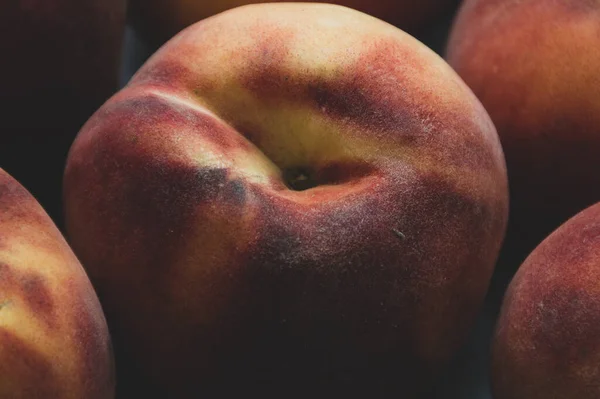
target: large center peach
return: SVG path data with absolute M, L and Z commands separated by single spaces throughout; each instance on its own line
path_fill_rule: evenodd
M 507 183 L 502 152 L 494 127 L 480 103 L 443 60 L 407 34 L 370 16 L 339 6 L 308 4 L 273 4 L 242 7 L 201 22 L 178 35 L 150 59 L 124 90 L 112 98 L 83 128 L 71 151 L 64 181 L 68 231 L 100 294 L 116 341 L 118 364 L 129 395 L 157 395 L 161 397 L 192 397 L 209 392 L 225 396 L 240 389 L 276 397 L 309 394 L 313 397 L 348 394 L 376 395 L 379 390 L 412 396 L 456 349 L 481 305 L 503 236 L 507 214 Z

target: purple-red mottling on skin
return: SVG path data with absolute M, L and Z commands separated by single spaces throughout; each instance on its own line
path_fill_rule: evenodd
M 493 346 L 493 379 L 494 397 L 500 399 L 574 398 L 589 399 L 600 397 L 600 341 L 600 287 L 598 283 L 600 276 L 600 203 L 587 209 L 568 221 L 539 245 L 520 268 L 511 285 L 504 301 Z
M 57 320 L 57 316 L 53 297 L 47 284 L 43 277 L 34 272 L 21 272 L 7 264 L 0 262 L 0 291 L 3 297 L 11 296 L 15 296 L 22 299 L 28 308 L 51 329 L 56 326 Z
M 396 63 L 427 81 L 427 62 L 442 62 L 409 51 L 420 44 L 384 34 L 356 43 L 357 64 L 327 80 L 310 80 L 311 71 L 288 74 L 276 62 L 286 51 L 287 42 L 256 37 L 257 53 L 246 49 L 249 59 L 233 49 L 228 71 L 240 70 L 233 81 L 252 93 L 261 104 L 303 104 L 337 128 L 347 122 L 348 146 L 356 139 L 372 140 L 374 147 L 394 146 L 400 155 L 329 159 L 321 165 L 297 165 L 315 168 L 317 187 L 302 191 L 289 190 L 278 176 L 249 177 L 253 169 L 244 170 L 236 162 L 262 159 L 260 127 L 244 125 L 209 100 L 210 112 L 202 110 L 204 96 L 221 87 L 203 75 L 203 55 L 210 57 L 211 40 L 190 40 L 193 31 L 200 36 L 219 23 L 216 18 L 171 42 L 140 70 L 129 86 L 105 105 L 84 127 L 71 151 L 64 182 L 68 229 L 71 242 L 95 284 L 113 333 L 122 397 L 164 397 L 231 396 L 242 390 L 269 397 L 338 397 L 375 396 L 386 390 L 411 398 L 459 346 L 481 305 L 505 229 L 507 205 L 506 175 L 494 129 L 480 104 L 452 73 L 436 88 L 421 89 L 421 82 L 391 90 L 382 77 L 393 77 Z M 407 145 L 433 159 L 432 165 L 417 164 L 420 157 L 404 159 L 400 151 Z M 262 21 L 280 37 L 291 39 L 276 28 L 283 24 L 272 9 Z M 443 105 L 435 102 L 437 90 L 451 93 Z M 433 119 L 428 132 L 420 118 Z M 182 52 L 183 42 L 196 47 Z M 366 63 L 371 61 L 375 71 L 370 75 Z M 193 58 L 194 69 L 184 64 Z
M 263 50 L 256 53 L 264 55 L 251 61 L 246 75 L 239 78 L 252 93 L 265 102 L 274 106 L 279 103 L 288 101 L 307 104 L 333 121 L 348 128 L 355 127 L 350 134 L 359 134 L 368 139 L 389 141 L 392 146 L 427 147 L 427 151 L 448 162 L 458 166 L 479 169 L 493 169 L 496 159 L 489 156 L 488 143 L 481 140 L 480 135 L 470 139 L 467 132 L 477 130 L 471 116 L 462 109 L 437 109 L 431 104 L 437 104 L 439 93 L 411 87 L 413 93 L 399 92 L 391 81 L 402 82 L 404 74 L 422 75 L 427 61 L 394 38 L 370 39 L 362 45 L 361 54 L 354 64 L 332 77 L 326 76 L 322 77 L 300 71 L 293 75 L 280 67 L 288 53 L 293 51 L 285 40 L 277 39 L 286 36 L 277 30 L 257 39 L 257 43 Z M 423 130 L 424 121 L 432 124 L 435 131 L 442 131 L 446 134 L 431 134 Z M 468 156 L 454 157 L 455 152 L 464 152 L 466 147 L 469 151 Z M 397 67 L 402 64 L 402 71 Z
M 53 367 L 52 359 L 49 359 L 25 342 L 15 334 L 0 326 L 0 353 L 2 357 L 0 364 L 0 373 L 3 377 L 10 376 L 10 383 L 22 389 L 19 393 L 11 393 L 10 398 L 18 399 L 37 398 L 61 398 L 69 388 L 61 386 L 61 382 L 56 377 Z
M 600 122 L 598 101 L 600 80 L 595 72 L 600 66 L 600 58 L 588 49 L 600 46 L 600 0 L 555 0 L 551 1 L 529 0 L 466 0 L 458 15 L 449 41 L 446 58 L 479 98 L 494 121 L 505 153 L 510 185 L 511 201 L 511 215 L 507 237 L 507 251 L 518 255 L 517 266 L 540 241 L 573 215 L 600 200 L 600 159 L 597 155 L 600 149 Z
M 36 332 L 66 353 L 73 353 L 64 366 L 65 357 L 53 357 L 52 348 L 38 347 L 42 341 L 38 339 L 26 340 L 31 336 L 35 323 L 11 325 L 9 316 L 7 324 L 0 328 L 0 392 L 7 394 L 12 398 L 50 397 L 55 398 L 83 397 L 93 399 L 111 399 L 114 395 L 114 366 L 106 322 L 95 293 L 81 266 L 57 229 L 39 203 L 15 180 L 0 168 L 0 298 L 0 312 L 10 312 L 20 317 L 33 319 L 40 322 Z M 6 382 L 14 391 L 6 392 Z M 19 252 L 13 252 L 17 247 Z
M 367 38 L 360 46 L 360 55 L 353 64 L 332 76 L 316 74 L 314 70 L 303 71 L 290 68 L 287 59 L 294 54 L 293 42 L 301 32 L 280 26 L 266 18 L 254 24 L 249 24 L 250 34 L 254 41 L 254 46 L 237 48 L 230 44 L 215 43 L 212 36 L 205 32 L 210 29 L 224 29 L 223 24 L 213 19 L 205 25 L 195 25 L 190 32 L 184 33 L 188 38 L 184 46 L 189 46 L 189 36 L 196 35 L 205 39 L 192 42 L 193 49 L 185 49 L 196 56 L 193 62 L 202 62 L 202 57 L 210 57 L 214 47 L 231 46 L 232 56 L 227 60 L 231 69 L 240 70 L 239 83 L 258 100 L 270 107 L 277 107 L 283 104 L 302 105 L 346 128 L 346 134 L 370 140 L 385 141 L 391 145 L 427 149 L 428 154 L 437 161 L 478 170 L 490 170 L 497 166 L 497 154 L 490 154 L 488 141 L 473 133 L 480 130 L 482 121 L 473 119 L 474 110 L 466 113 L 464 107 L 456 106 L 436 107 L 442 100 L 442 94 L 425 86 L 411 85 L 410 90 L 399 91 L 393 82 L 406 83 L 406 76 L 423 74 L 428 62 L 409 47 L 399 43 L 395 37 Z M 136 88 L 146 87 L 176 95 L 189 89 L 197 96 L 211 98 L 213 90 L 228 90 L 215 85 L 200 69 L 196 71 L 188 66 L 189 58 L 180 56 L 179 43 L 175 42 L 160 50 L 159 54 L 140 69 L 130 84 Z M 260 147 L 260 131 L 257 127 L 238 123 L 238 109 L 222 110 L 220 117 L 245 135 L 248 140 Z M 466 91 L 458 82 L 454 82 L 456 90 Z M 484 128 L 492 130 L 491 124 Z M 429 126 L 430 131 L 425 130 L 425 125 Z M 441 130 L 445 134 L 434 134 Z

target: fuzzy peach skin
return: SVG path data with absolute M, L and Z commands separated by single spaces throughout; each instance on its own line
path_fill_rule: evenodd
M 493 125 L 480 103 L 443 60 L 407 34 L 375 18 L 341 6 L 291 3 L 243 6 L 198 23 L 173 39 L 148 61 L 125 88 L 102 107 L 81 131 L 71 150 L 65 174 L 64 191 L 67 227 L 73 244 L 96 285 L 114 336 L 121 383 L 131 385 L 130 397 L 155 394 L 159 397 L 197 397 L 215 389 L 220 395 L 240 389 L 270 397 L 289 397 L 303 388 L 310 397 L 369 389 L 365 394 L 397 384 L 407 398 L 456 350 L 480 308 L 504 233 L 507 214 L 507 184 L 502 151 Z
M 0 168 L 0 398 L 21 399 L 42 398 L 65 399 L 109 399 L 114 397 L 114 373 L 112 349 L 105 319 L 95 292 L 84 270 L 58 230 L 36 200 L 16 181 Z
M 201 20 L 232 8 L 250 4 L 260 3 L 277 2 L 276 0 L 145 0 L 129 0 L 129 17 L 133 24 L 145 38 L 156 44 L 162 44 L 183 29 Z M 350 7 L 387 21 L 404 30 L 412 32 L 417 32 L 428 26 L 433 27 L 443 13 L 449 10 L 457 0 L 332 0 L 329 3 Z
M 504 302 L 493 345 L 493 377 L 494 399 L 594 399 L 600 397 L 600 265 L 600 202 L 575 216 L 559 228 L 538 246 L 521 267 L 510 286 Z
M 68 151 L 77 133 L 94 112 L 117 91 L 122 40 L 125 26 L 126 0 L 0 0 L 0 166 L 26 186 L 56 221 L 61 221 L 61 182 Z
M 511 215 L 507 241 L 523 255 L 516 264 L 520 264 L 528 253 L 544 238 L 565 221 L 583 209 L 600 200 L 600 74 L 600 52 L 593 50 L 600 47 L 600 0 L 466 0 L 456 20 L 447 51 L 447 59 L 480 99 L 496 125 L 506 156 L 511 192 Z

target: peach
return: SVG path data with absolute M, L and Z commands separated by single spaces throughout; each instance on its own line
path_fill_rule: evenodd
M 227 397 L 239 390 L 269 397 L 375 395 L 400 389 L 405 398 L 416 393 L 459 346 L 481 305 L 503 236 L 507 215 L 507 181 L 502 151 L 493 125 L 479 101 L 441 58 L 410 36 L 392 26 L 360 12 L 334 5 L 288 3 L 244 6 L 207 19 L 184 31 L 158 51 L 136 74 L 126 88 L 109 100 L 82 129 L 70 152 L 64 183 L 66 222 L 72 244 L 88 270 L 105 308 L 114 339 L 120 380 L 129 397 Z
M 114 397 L 114 372 L 112 352 L 106 322 L 96 294 L 84 270 L 58 230 L 36 200 L 18 183 L 0 168 L 0 397 L 15 399 L 46 398 L 63 399 L 109 399 Z
M 126 4 L 125 0 L 10 0 L 0 2 L 0 100 L 1 108 L 0 137 L 0 165 L 31 191 L 56 221 L 60 219 L 61 182 L 68 151 L 77 133 L 93 112 L 117 90 L 122 37 L 124 33 Z
M 482 102 L 497 127 L 506 157 L 511 193 L 511 215 L 507 240 L 514 253 L 520 253 L 517 266 L 539 242 L 562 223 L 583 209 L 600 200 L 600 80 L 598 76 L 600 65 L 600 52 L 591 50 L 600 47 L 600 0 L 559 0 L 551 1 L 529 0 L 514 1 L 482 0 L 466 0 L 457 18 L 447 50 L 447 59 Z
M 232 8 L 255 3 L 267 3 L 273 1 L 263 0 L 129 0 L 129 15 L 134 26 L 139 30 L 143 37 L 155 44 L 162 44 L 183 29 L 201 20 Z M 409 0 L 333 0 L 328 2 L 352 8 L 385 20 L 409 32 L 419 32 L 428 25 L 433 26 L 445 12 L 449 10 L 456 0 L 423 0 L 419 1 Z
M 555 231 L 536 248 L 521 267 L 511 284 L 504 301 L 493 345 L 493 377 L 494 399 L 547 399 L 590 399 L 600 397 L 600 312 L 600 207 L 598 203 L 575 216 Z

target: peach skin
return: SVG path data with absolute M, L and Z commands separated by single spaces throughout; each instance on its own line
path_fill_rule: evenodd
M 384 22 L 348 8 L 332 5 L 292 3 L 253 5 L 230 10 L 188 28 L 158 51 L 136 74 L 125 89 L 108 101 L 83 128 L 70 152 L 64 183 L 66 222 L 71 241 L 97 288 L 115 340 L 117 365 L 128 396 L 188 398 L 204 394 L 230 398 L 240 391 L 271 397 L 316 397 L 401 392 L 407 399 L 420 390 L 461 343 L 481 305 L 503 236 L 507 215 L 507 183 L 503 154 L 493 125 L 479 101 L 441 58 L 410 36 Z
M 511 205 L 507 244 L 513 254 L 518 255 L 513 263 L 516 267 L 546 236 L 569 218 L 600 199 L 600 74 L 600 52 L 594 50 L 600 46 L 600 0 L 506 0 L 466 0 L 458 16 L 447 48 L 447 59 L 482 102 L 496 126 L 505 152 L 510 184 Z
M 493 345 L 493 390 L 495 399 L 594 399 L 600 397 L 600 276 L 600 202 L 575 216 L 555 231 L 535 249 L 520 268 L 511 284 L 504 301 Z
M 15 399 L 48 398 L 57 399 L 113 399 L 115 386 L 112 348 L 105 319 L 97 297 L 88 278 L 79 262 L 52 221 L 33 197 L 16 181 L 0 168 L 0 398 Z

